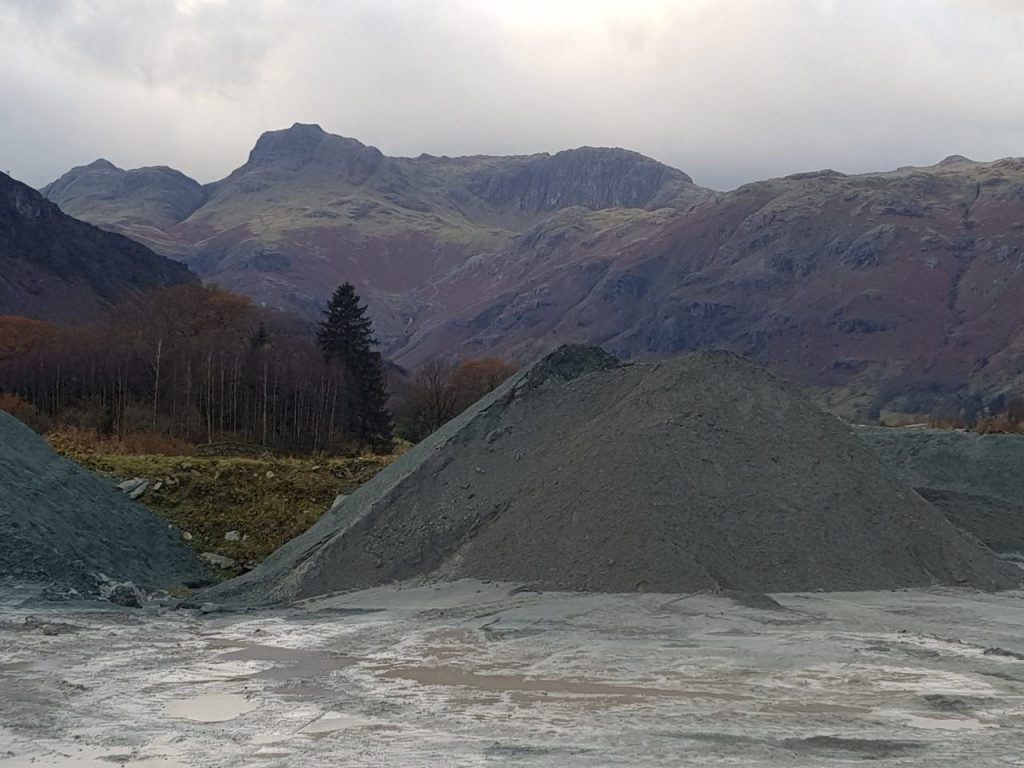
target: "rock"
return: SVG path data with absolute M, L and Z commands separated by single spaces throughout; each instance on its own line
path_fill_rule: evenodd
M 131 582 L 121 582 L 113 585 L 106 597 L 109 602 L 124 607 L 137 608 L 141 608 L 143 604 L 144 598 L 142 591 Z
M 190 541 L 194 539 L 191 533 L 186 531 L 182 533 L 182 539 L 186 541 Z
M 234 559 L 211 552 L 205 552 L 200 555 L 201 559 L 213 567 L 225 570 L 233 569 L 237 564 Z
M 269 470 L 266 473 L 265 477 L 268 479 L 272 479 L 276 476 L 274 472 Z
M 153 489 L 153 491 L 158 491 L 162 488 L 164 484 L 163 481 L 158 481 L 154 484 Z
M 201 605 L 199 609 L 201 614 L 208 614 L 221 612 L 225 609 L 219 604 L 211 602 L 206 602 Z
M 241 540 L 241 536 L 240 532 L 236 530 L 232 530 L 225 533 L 224 538 L 225 541 L 236 542 Z
M 144 478 L 136 477 L 117 484 L 117 488 L 134 500 L 143 494 L 148 486 L 148 481 Z

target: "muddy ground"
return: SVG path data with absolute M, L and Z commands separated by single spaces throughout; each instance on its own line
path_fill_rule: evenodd
M 0 599 L 0 766 L 184 766 L 781 765 L 793 766 L 852 765 L 876 758 L 893 765 L 1024 766 L 1024 592 L 984 593 L 951 589 L 726 597 L 647 594 L 615 595 L 523 592 L 506 585 L 462 581 L 438 586 L 386 587 L 313 601 L 297 609 L 234 614 L 122 609 L 86 604 L 46 607 L 22 603 L 29 593 L 9 588 Z

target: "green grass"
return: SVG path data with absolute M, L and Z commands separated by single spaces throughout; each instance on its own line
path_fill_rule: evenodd
M 66 453 L 79 464 L 117 480 L 143 476 L 151 482 L 148 490 L 138 501 L 177 526 L 190 546 L 198 552 L 211 552 L 233 558 L 241 565 L 252 567 L 285 542 L 309 528 L 330 505 L 338 494 L 351 492 L 391 462 L 395 456 L 363 456 L 351 458 L 216 457 L 145 455 L 126 455 L 80 450 Z M 245 540 L 229 541 L 224 538 L 229 531 L 238 531 Z

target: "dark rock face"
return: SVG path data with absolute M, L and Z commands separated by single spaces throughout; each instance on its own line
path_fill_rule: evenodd
M 123 236 L 111 233 L 63 214 L 57 206 L 26 185 L 0 173 L 0 314 L 13 314 L 59 322 L 86 320 L 110 305 L 139 292 L 197 280 L 186 267 L 156 254 L 144 246 Z
M 496 206 L 510 206 L 533 213 L 549 212 L 573 206 L 582 206 L 593 209 L 622 208 L 646 208 L 659 199 L 667 205 L 670 197 L 665 193 L 666 185 L 674 183 L 693 183 L 686 174 L 637 153 L 625 150 L 584 147 L 560 152 L 552 156 L 540 155 L 502 166 L 489 173 L 480 173 L 471 178 L 467 187 L 471 193 Z
M 320 126 L 296 123 L 290 129 L 263 133 L 251 152 L 247 163 L 239 172 L 255 168 L 270 166 L 296 171 L 310 165 L 322 165 L 338 171 L 344 179 L 357 184 L 365 183 L 385 159 L 381 152 L 373 147 L 368 147 L 357 140 L 325 133 Z

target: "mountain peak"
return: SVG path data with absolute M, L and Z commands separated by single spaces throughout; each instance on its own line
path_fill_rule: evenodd
M 945 158 L 937 164 L 939 167 L 943 167 L 967 163 L 968 164 L 972 164 L 975 162 L 962 155 L 954 154 Z
M 290 128 L 262 133 L 248 157 L 247 168 L 273 167 L 293 172 L 312 165 L 340 169 L 343 175 L 357 181 L 368 177 L 383 159 L 383 155 L 375 147 L 370 147 L 355 139 L 340 136 L 326 132 L 317 124 L 294 123 Z
M 286 129 L 286 132 L 295 133 L 316 133 L 325 135 L 326 133 L 319 124 L 315 123 L 306 124 L 306 123 L 295 122 L 290 128 Z
M 107 159 L 99 158 L 82 167 L 85 169 L 96 170 L 121 170 Z

